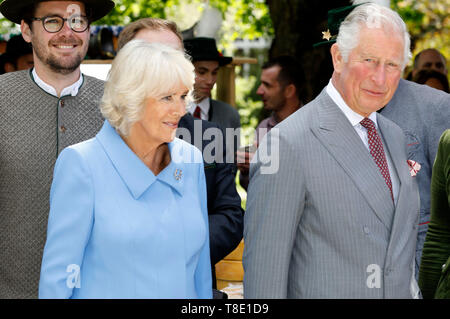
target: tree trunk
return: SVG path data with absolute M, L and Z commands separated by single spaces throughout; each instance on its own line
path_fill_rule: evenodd
M 330 52 L 329 54 L 330 45 L 324 45 L 313 49 L 313 44 L 322 41 L 322 31 L 327 31 L 327 12 L 332 9 L 352 4 L 347 0 L 321 0 L 317 1 L 297 0 L 266 0 L 270 13 L 275 33 L 275 36 L 269 53 L 269 57 L 285 54 L 293 55 L 297 57 L 302 65 L 305 73 L 306 81 L 306 89 L 307 95 L 305 99 L 308 102 L 318 95 L 327 84 L 331 76 L 333 70 Z

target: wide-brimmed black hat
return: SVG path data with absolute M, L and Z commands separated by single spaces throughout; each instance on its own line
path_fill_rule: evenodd
M 39 2 L 46 1 L 50 0 L 4 0 L 0 5 L 0 11 L 4 17 L 13 22 L 20 24 L 22 19 L 23 19 L 25 10 L 29 7 Z M 91 11 L 89 17 L 91 21 L 95 21 L 103 17 L 109 13 L 113 8 L 115 4 L 112 0 L 76 0 L 84 3 Z
M 183 40 L 186 52 L 193 58 L 193 62 L 200 61 L 219 61 L 219 66 L 223 66 L 228 64 L 232 61 L 232 57 L 226 57 L 221 54 L 217 49 L 216 42 L 214 38 L 199 37 Z
M 321 46 L 322 45 L 331 44 L 335 43 L 339 30 L 341 24 L 354 8 L 365 3 L 361 3 L 361 4 L 346 6 L 333 9 L 328 11 L 328 30 L 323 32 L 322 31 L 324 41 L 313 44 L 313 47 Z

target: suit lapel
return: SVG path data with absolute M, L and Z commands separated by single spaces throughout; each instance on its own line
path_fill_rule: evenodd
M 209 102 L 210 106 L 208 114 L 208 121 L 214 121 L 212 120 L 213 116 L 213 101 L 211 97 L 209 100 Z
M 384 137 L 384 141 L 388 149 L 399 180 L 399 190 L 397 203 L 393 223 L 393 230 L 391 234 L 403 234 L 402 230 L 406 222 L 411 218 L 410 215 L 415 215 L 416 217 L 415 224 L 417 224 L 419 215 L 416 207 L 419 207 L 419 197 L 412 200 L 411 194 L 416 190 L 417 186 L 416 184 L 411 182 L 412 178 L 405 162 L 406 160 L 406 140 L 399 138 L 392 138 L 398 134 L 398 132 L 392 123 L 382 116 L 377 113 L 377 121 L 380 129 Z M 398 238 L 391 238 L 391 243 L 401 247 L 407 243 L 399 241 L 401 237 L 403 241 L 405 240 L 404 236 L 398 236 Z
M 319 124 L 319 128 L 312 130 L 316 136 L 323 144 L 339 164 L 350 177 L 382 223 L 389 229 L 391 229 L 392 221 L 392 216 L 394 209 L 390 193 L 383 178 L 379 172 L 378 168 L 370 154 L 353 127 L 343 113 L 324 90 L 318 98 L 319 103 L 317 108 Z

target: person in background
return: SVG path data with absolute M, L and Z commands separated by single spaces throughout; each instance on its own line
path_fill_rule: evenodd
M 238 112 L 235 108 L 228 104 L 211 98 L 211 91 L 216 83 L 218 73 L 220 68 L 232 62 L 232 58 L 223 56 L 217 49 L 215 39 L 202 37 L 183 40 L 186 51 L 192 58 L 196 72 L 196 81 L 194 87 L 194 101 L 188 105 L 188 110 L 195 118 L 199 118 L 218 123 L 224 130 L 227 128 L 232 128 L 236 129 L 240 127 L 240 117 Z
M 415 74 L 417 75 L 413 77 L 412 81 L 417 83 L 420 84 L 424 84 L 433 88 L 449 93 L 449 83 L 447 78 L 443 73 L 433 70 L 424 69 Z
M 433 70 L 441 73 L 447 76 L 447 72 L 448 72 L 446 63 L 446 59 L 441 52 L 433 48 L 429 48 L 421 51 L 417 54 L 414 60 L 413 69 L 411 73 L 413 79 L 419 71 L 424 70 Z
M 63 1 L 15 0 L 4 0 L 0 5 L 0 11 L 4 17 L 15 23 L 20 24 L 22 35 L 25 41 L 32 44 L 34 65 L 33 69 L 7 73 L 0 76 L 0 149 L 2 168 L 0 176 L 0 209 L 2 216 L 0 227 L 0 298 L 38 298 L 39 273 L 44 245 L 49 207 L 49 195 L 54 165 L 58 155 L 65 147 L 93 137 L 101 128 L 103 121 L 99 108 L 100 99 L 103 93 L 104 81 L 84 75 L 80 71 L 80 64 L 87 53 L 90 35 L 90 24 L 108 14 L 114 6 L 114 2 L 110 0 Z
M 243 151 L 237 150 L 237 166 L 240 172 L 239 180 L 242 187 L 247 191 L 249 180 L 249 172 L 250 162 L 259 143 L 266 133 L 279 123 L 295 112 L 303 105 L 305 76 L 302 68 L 296 58 L 292 56 L 285 55 L 273 58 L 262 66 L 261 83 L 256 92 L 261 97 L 265 110 L 272 111 L 271 116 L 263 120 L 256 128 L 256 138 L 253 146 Z
M 417 225 L 418 229 L 418 233 L 416 249 L 415 276 L 418 281 L 422 250 L 430 219 L 430 195 L 432 171 L 433 165 L 436 155 L 440 137 L 445 130 L 449 127 L 450 109 L 450 95 L 441 90 L 437 90 L 426 85 L 421 85 L 405 79 L 400 79 L 396 92 L 390 102 L 383 108 L 379 110 L 381 114 L 401 127 L 406 137 L 406 141 L 408 160 L 418 163 L 421 167 L 415 178 L 418 184 L 420 199 L 420 217 Z
M 276 126 L 262 139 L 251 165 L 246 214 L 244 218 L 244 298 L 418 298 L 418 288 L 414 276 L 414 262 L 419 212 L 419 198 L 416 181 L 412 177 L 407 163 L 406 140 L 400 127 L 376 112 L 389 102 L 394 94 L 409 57 L 409 36 L 405 24 L 397 13 L 388 8 L 370 3 L 357 6 L 341 24 L 336 43 L 330 48 L 334 70 L 329 83 L 316 98 Z
M 25 41 L 21 35 L 15 35 L 10 38 L 6 45 L 6 51 L 0 57 L 0 74 L 17 71 L 29 69 L 33 67 L 33 53 L 31 45 Z
M 423 295 L 424 299 L 440 298 L 450 299 L 450 129 L 444 132 L 440 140 L 436 158 L 433 168 L 431 187 L 431 218 L 428 229 L 422 255 L 419 278 L 419 285 Z
M 226 162 L 226 149 L 224 139 L 214 135 L 211 140 L 205 138 L 205 132 L 210 129 L 220 130 L 219 126 L 215 123 L 195 118 L 188 112 L 180 119 L 176 136 L 196 146 L 202 153 L 212 143 L 222 143 L 223 154 L 216 152 L 212 158 L 204 157 L 205 174 L 207 187 L 210 251 L 213 281 L 213 287 L 216 288 L 215 271 L 215 265 L 235 249 L 242 239 L 243 235 L 243 218 L 244 212 L 241 206 L 241 200 L 236 190 L 235 177 L 232 164 Z M 126 44 L 133 39 L 140 39 L 151 43 L 156 42 L 165 44 L 179 50 L 183 50 L 182 36 L 174 22 L 167 20 L 155 18 L 143 18 L 127 25 L 120 34 L 118 40 L 118 51 Z M 214 289 L 214 298 L 220 299 L 227 296 L 221 292 Z M 187 130 L 189 134 L 183 134 L 182 130 Z
M 200 151 L 193 146 L 175 137 L 178 122 L 185 112 L 195 78 L 193 65 L 182 52 L 161 44 L 135 40 L 125 45 L 115 57 L 106 83 L 101 105 L 101 111 L 106 120 L 101 130 L 94 138 L 64 149 L 56 162 L 50 197 L 50 208 L 47 239 L 43 256 L 39 289 L 39 298 L 212 298 L 206 189 L 203 163 Z

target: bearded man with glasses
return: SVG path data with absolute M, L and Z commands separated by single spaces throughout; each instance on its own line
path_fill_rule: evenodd
M 0 298 L 37 298 L 39 276 L 49 208 L 49 193 L 55 161 L 61 150 L 68 146 L 93 137 L 101 128 L 103 120 L 99 110 L 100 99 L 103 94 L 103 81 L 81 74 L 80 65 L 87 52 L 90 35 L 90 23 L 108 14 L 114 6 L 114 1 L 108 0 L 53 1 L 27 0 L 4 0 L 0 5 L 0 12 L 8 19 L 20 25 L 23 38 L 33 46 L 34 69 L 10 73 L 0 76 L 0 245 Z

